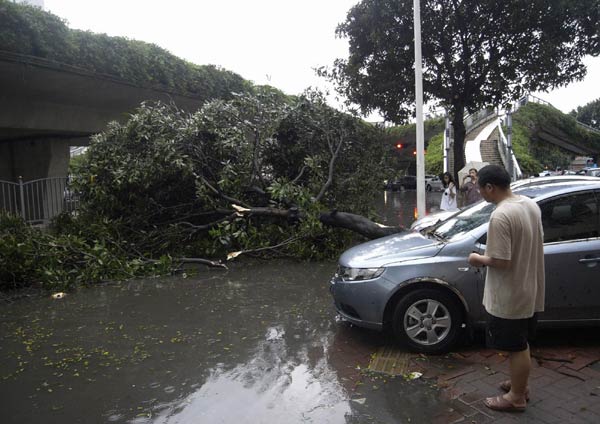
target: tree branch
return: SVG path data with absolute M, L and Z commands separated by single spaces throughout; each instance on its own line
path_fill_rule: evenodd
M 200 178 L 204 184 L 206 184 L 209 189 L 222 198 L 232 203 L 234 203 L 242 205 L 246 207 L 250 207 L 246 203 L 237 199 L 228 196 L 218 190 L 214 187 L 202 176 L 200 176 Z
M 378 238 L 405 231 L 405 227 L 391 227 L 376 223 L 360 215 L 342 212 L 332 211 L 333 212 L 323 213 L 320 216 L 320 221 L 325 224 L 330 226 L 344 228 L 354 231 L 370 239 Z
M 333 178 L 335 162 L 338 156 L 341 147 L 344 142 L 343 134 L 342 136 L 341 134 L 339 142 L 334 153 L 330 142 L 330 151 L 332 152 L 332 156 L 329 165 L 328 178 L 326 182 L 321 189 L 319 193 L 316 197 L 314 201 L 317 202 L 321 199 L 327 190 L 331 185 L 333 181 Z

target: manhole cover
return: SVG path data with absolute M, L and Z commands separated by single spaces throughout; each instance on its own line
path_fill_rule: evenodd
M 409 362 L 413 355 L 411 354 L 392 347 L 381 347 L 372 356 L 368 369 L 371 371 L 393 375 L 406 375 L 408 371 Z

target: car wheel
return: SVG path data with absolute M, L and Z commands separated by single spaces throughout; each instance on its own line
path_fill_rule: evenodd
M 428 184 L 426 187 L 426 189 L 428 192 L 432 191 L 432 186 Z
M 409 293 L 399 301 L 395 309 L 393 321 L 393 332 L 396 337 L 413 351 L 424 353 L 442 353 L 448 351 L 457 341 L 462 333 L 463 323 L 463 317 L 462 308 L 454 298 L 448 293 L 440 290 L 430 289 L 419 289 Z

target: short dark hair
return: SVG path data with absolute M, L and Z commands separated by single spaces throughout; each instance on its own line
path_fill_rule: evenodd
M 479 170 L 478 175 L 478 184 L 482 187 L 488 184 L 499 187 L 505 189 L 510 188 L 511 178 L 507 171 L 502 167 L 498 165 L 487 165 Z

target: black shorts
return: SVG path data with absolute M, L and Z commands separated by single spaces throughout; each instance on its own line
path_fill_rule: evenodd
M 534 340 L 537 324 L 537 313 L 530 318 L 522 319 L 506 319 L 487 314 L 488 319 L 486 329 L 486 344 L 489 348 L 512 352 L 518 352 L 528 349 L 528 341 Z

